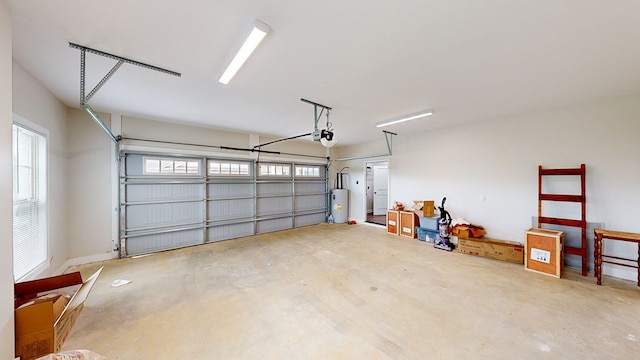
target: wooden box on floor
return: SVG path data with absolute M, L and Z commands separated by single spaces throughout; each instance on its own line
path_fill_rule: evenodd
M 536 272 L 560 278 L 562 275 L 564 268 L 563 248 L 564 242 L 564 233 L 560 231 L 534 228 L 529 228 L 525 233 L 525 255 L 524 259 L 525 269 Z
M 472 239 L 458 238 L 457 251 L 460 253 L 511 262 L 519 264 L 523 264 L 524 254 L 524 248 L 522 244 L 510 241 L 483 238 L 479 239 L 470 238 Z
M 393 210 L 387 210 L 386 220 L 387 232 L 391 234 L 398 235 L 399 233 L 399 211 Z
M 399 235 L 412 238 L 416 238 L 416 226 L 418 225 L 419 221 L 418 215 L 412 211 L 400 211 Z

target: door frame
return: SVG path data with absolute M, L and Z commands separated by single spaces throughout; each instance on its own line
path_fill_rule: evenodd
M 363 161 L 363 176 L 364 182 L 363 191 L 362 196 L 363 194 L 363 201 L 362 203 L 363 207 L 362 214 L 363 222 L 367 223 L 366 222 L 367 217 L 368 213 L 367 204 L 367 166 L 373 167 L 375 165 L 381 165 L 384 163 L 386 163 L 388 169 L 390 169 L 390 159 L 386 158 L 381 158 L 374 160 L 367 160 Z M 387 196 L 387 204 L 389 204 L 390 191 L 388 191 Z M 390 185 L 390 173 L 388 173 L 387 181 Z M 371 190 L 373 191 L 373 187 Z

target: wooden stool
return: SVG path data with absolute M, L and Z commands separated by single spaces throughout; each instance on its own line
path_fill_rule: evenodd
M 601 229 L 594 229 L 594 266 L 595 276 L 597 279 L 597 284 L 601 285 L 602 270 L 601 272 L 602 263 L 607 263 L 634 268 L 638 268 L 638 286 L 640 286 L 640 234 L 624 232 L 612 231 Z M 634 242 L 638 244 L 638 259 L 631 259 L 606 255 L 602 254 L 602 244 L 604 239 Z M 621 260 L 631 262 L 637 262 L 637 265 L 633 265 L 607 260 L 603 260 L 603 258 Z

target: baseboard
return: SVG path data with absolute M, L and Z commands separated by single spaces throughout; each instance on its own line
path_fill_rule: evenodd
M 364 221 L 358 223 L 366 225 L 369 226 L 371 226 L 379 228 L 386 228 L 386 225 L 376 224 L 378 223 L 372 223 Z
M 110 260 L 117 258 L 117 252 L 112 252 L 114 253 L 109 253 L 92 255 L 88 256 L 80 257 L 69 259 L 59 267 L 53 275 L 59 275 L 64 273 L 69 267 L 88 264 L 98 262 Z

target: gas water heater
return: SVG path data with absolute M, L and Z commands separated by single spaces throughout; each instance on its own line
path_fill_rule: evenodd
M 346 223 L 348 219 L 348 189 L 331 189 L 331 214 L 334 220 L 334 223 Z

